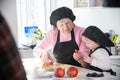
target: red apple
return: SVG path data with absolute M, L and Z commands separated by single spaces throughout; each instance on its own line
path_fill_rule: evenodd
M 79 54 L 78 53 L 80 52 L 76 49 L 75 48 L 75 53 Z
M 76 67 L 70 66 L 72 67 L 69 67 L 67 71 L 67 75 L 70 77 L 76 77 L 78 74 L 78 69 Z
M 63 68 L 59 67 L 54 70 L 54 75 L 57 77 L 64 77 L 65 73 L 65 70 Z

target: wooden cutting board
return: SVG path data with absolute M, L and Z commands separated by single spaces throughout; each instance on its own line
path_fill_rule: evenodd
M 43 64 L 42 69 L 47 70 L 53 70 L 59 67 L 64 68 L 62 69 L 67 69 L 71 66 L 73 65 L 64 64 L 60 63 L 55 63 L 51 65 L 49 64 Z

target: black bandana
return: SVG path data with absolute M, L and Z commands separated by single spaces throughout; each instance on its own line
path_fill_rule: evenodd
M 61 7 L 53 11 L 50 17 L 50 24 L 56 27 L 56 22 L 61 19 L 65 18 L 69 18 L 70 20 L 74 21 L 76 17 L 74 15 L 71 9 L 70 9 L 66 7 Z
M 106 47 L 110 47 L 114 46 L 114 45 L 110 39 L 98 28 L 95 26 L 89 26 L 89 28 L 88 26 L 82 35 L 96 42 L 100 45 Z

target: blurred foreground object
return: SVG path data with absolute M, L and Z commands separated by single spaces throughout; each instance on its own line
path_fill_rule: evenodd
M 26 74 L 23 66 L 22 63 L 17 47 L 14 39 L 10 31 L 9 27 L 7 23 L 1 14 L 0 12 L 0 80 L 27 80 L 26 78 Z

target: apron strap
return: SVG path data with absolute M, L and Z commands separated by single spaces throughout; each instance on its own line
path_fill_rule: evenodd
M 103 72 L 110 72 L 110 74 L 116 76 L 116 72 L 115 72 L 111 69 L 109 70 L 103 70 Z
M 61 41 L 60 40 L 60 31 L 58 31 L 57 42 Z M 73 41 L 74 37 L 74 33 L 72 29 L 71 34 L 71 38 Z

